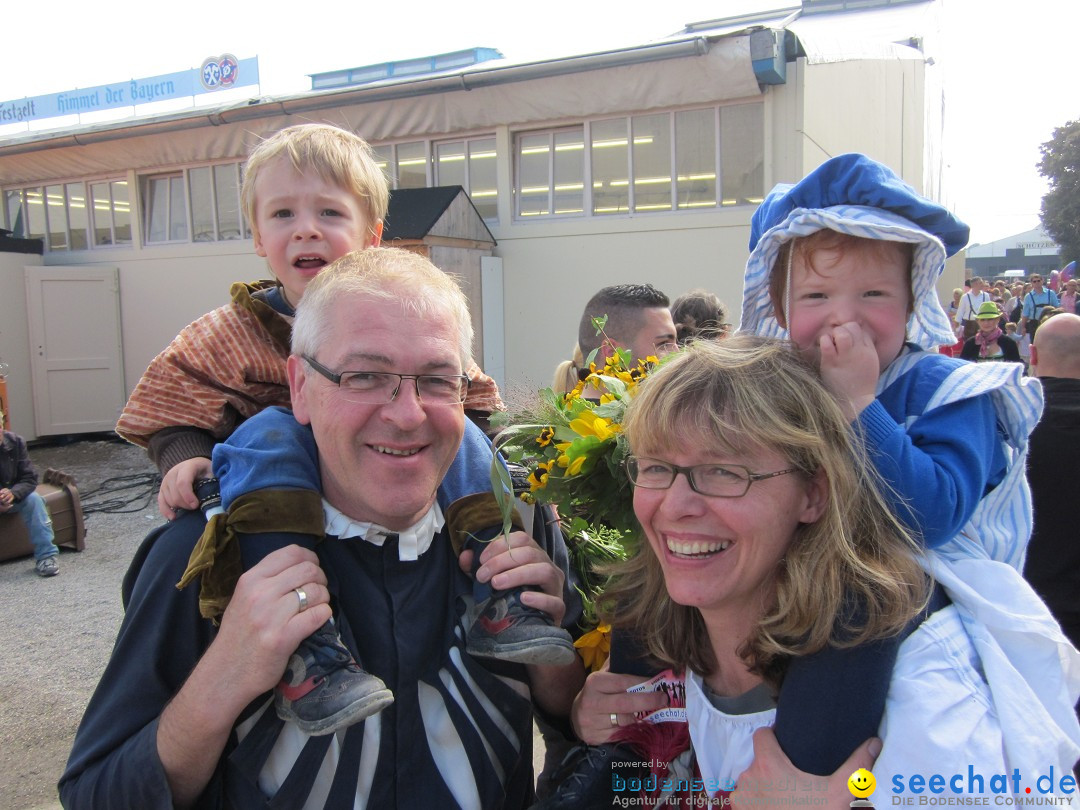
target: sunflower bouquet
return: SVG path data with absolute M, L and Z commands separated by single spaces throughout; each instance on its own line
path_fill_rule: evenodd
M 659 360 L 651 356 L 633 366 L 630 352 L 619 348 L 598 368 L 594 362 L 595 352 L 589 358 L 590 374 L 564 395 L 547 388 L 541 391 L 535 411 L 522 415 L 499 414 L 492 418 L 493 425 L 502 429 L 495 442 L 504 457 L 528 470 L 528 490 L 519 495 L 528 502 L 552 505 L 558 513 L 573 564 L 585 588 L 582 594 L 588 621 L 595 624 L 594 600 L 601 590 L 605 579 L 596 571 L 597 566 L 627 558 L 638 528 L 632 507 L 632 489 L 623 465 L 629 449 L 621 430 L 625 411 L 638 386 Z M 596 669 L 607 656 L 607 627 L 602 625 L 577 642 L 588 665 Z M 505 524 L 509 530 L 513 488 L 503 464 L 492 462 L 493 488 L 502 508 Z M 602 332 L 606 318 L 597 318 L 593 324 Z

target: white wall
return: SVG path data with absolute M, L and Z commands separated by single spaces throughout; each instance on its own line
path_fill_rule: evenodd
M 49 254 L 49 264 L 107 264 L 119 267 L 121 322 L 123 342 L 125 387 L 131 392 L 152 359 L 169 343 L 182 328 L 203 314 L 228 302 L 231 283 L 235 281 L 251 281 L 272 277 L 264 260 L 254 255 L 250 239 L 236 242 L 193 244 L 145 249 L 94 251 Z
M 548 386 L 556 364 L 570 356 L 585 303 L 602 287 L 620 283 L 651 283 L 672 299 L 694 287 L 703 287 L 718 294 L 728 305 L 731 320 L 737 322 L 752 207 L 699 215 L 680 214 L 645 216 L 630 219 L 539 224 L 510 228 L 508 237 L 495 230 L 499 243 L 495 253 L 504 259 L 507 386 Z
M 6 378 L 8 393 L 7 400 L 9 421 L 13 430 L 29 440 L 37 437 L 34 421 L 30 343 L 28 326 L 24 267 L 43 265 L 40 255 L 0 252 L 0 360 L 8 365 Z
M 886 164 L 918 191 L 924 188 L 924 121 L 923 64 L 920 60 L 866 60 L 809 65 L 800 60 L 800 72 L 802 101 L 795 126 L 802 163 L 800 176 L 806 174 L 826 159 L 846 152 L 857 151 Z

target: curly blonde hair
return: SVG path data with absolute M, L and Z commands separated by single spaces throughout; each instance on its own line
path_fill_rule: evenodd
M 897 634 L 927 604 L 930 583 L 918 564 L 919 545 L 892 513 L 880 493 L 881 483 L 841 411 L 812 368 L 802 360 L 788 342 L 741 335 L 720 342 L 696 342 L 648 376 L 629 407 L 623 427 L 633 453 L 657 457 L 687 446 L 714 448 L 718 454 L 738 454 L 756 447 L 778 452 L 806 476 L 825 475 L 828 501 L 822 517 L 814 523 L 799 525 L 777 573 L 775 599 L 765 610 L 757 627 L 738 652 L 752 670 L 777 683 L 789 657 L 810 654 L 830 644 L 845 647 Z M 699 610 L 674 603 L 668 595 L 660 564 L 648 543 L 643 541 L 632 558 L 609 569 L 614 578 L 600 608 L 605 619 L 641 638 L 651 656 L 676 669 L 688 668 L 705 676 L 715 673 L 718 664 Z

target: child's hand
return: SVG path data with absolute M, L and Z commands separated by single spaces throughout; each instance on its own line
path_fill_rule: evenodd
M 854 421 L 863 410 L 873 401 L 880 372 L 880 360 L 871 337 L 856 322 L 848 322 L 834 328 L 820 338 L 819 346 L 821 375 L 824 383 L 838 401 L 849 421 Z
M 194 510 L 200 506 L 194 491 L 195 482 L 213 475 L 211 459 L 204 457 L 195 457 L 181 462 L 169 469 L 163 477 L 158 495 L 158 505 L 160 514 L 169 521 L 176 518 L 178 509 Z

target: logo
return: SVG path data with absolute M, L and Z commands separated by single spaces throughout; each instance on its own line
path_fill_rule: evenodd
M 200 77 L 203 87 L 208 90 L 226 89 L 234 85 L 238 77 L 238 59 L 229 53 L 218 57 L 211 57 L 204 60 L 200 70 Z
M 867 799 L 876 791 L 876 781 L 874 776 L 868 769 L 861 768 L 851 774 L 847 782 L 849 791 L 855 799 L 850 803 L 850 807 L 870 807 L 874 805 Z

